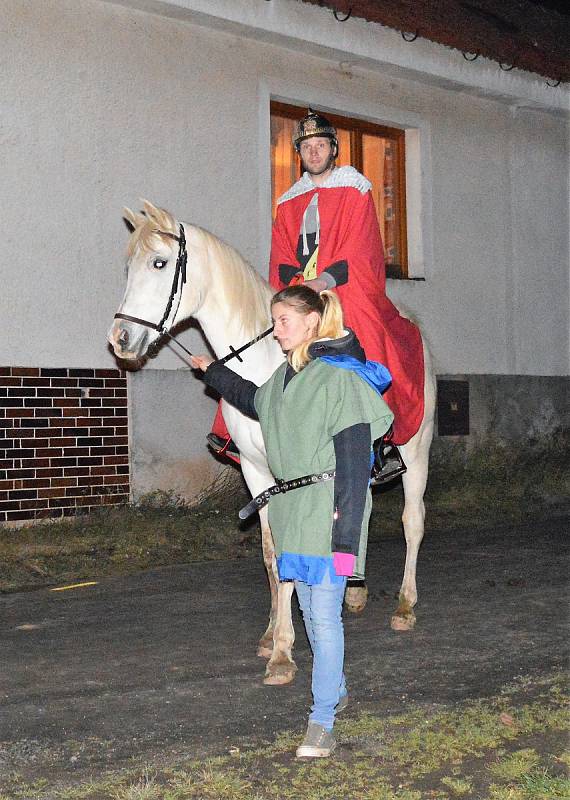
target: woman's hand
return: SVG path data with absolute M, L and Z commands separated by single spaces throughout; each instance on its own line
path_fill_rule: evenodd
M 198 356 L 194 355 L 190 358 L 190 363 L 194 369 L 199 369 L 204 372 L 206 371 L 209 366 L 213 363 L 214 359 L 209 356 L 203 355 Z
M 316 292 L 320 294 L 321 292 L 327 290 L 328 286 L 326 281 L 320 278 L 314 278 L 316 279 L 309 280 L 304 282 L 304 285 Z

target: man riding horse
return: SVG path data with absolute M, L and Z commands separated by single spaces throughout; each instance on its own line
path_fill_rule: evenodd
M 273 288 L 280 290 L 289 285 L 303 283 L 318 292 L 333 288 L 341 300 L 347 326 L 354 330 L 368 358 L 386 364 L 394 381 L 383 396 L 396 417 L 388 440 L 394 445 L 406 443 L 418 430 L 424 414 L 424 368 L 422 343 L 419 328 L 402 316 L 385 294 L 386 281 L 383 246 L 369 180 L 351 166 L 337 167 L 338 143 L 336 129 L 325 117 L 309 109 L 307 114 L 296 126 L 293 143 L 305 170 L 303 175 L 278 201 L 276 218 L 273 226 L 269 281 Z M 218 451 L 233 455 L 222 415 L 219 410 L 208 442 Z M 397 455 L 387 450 L 382 470 L 390 478 L 398 470 Z

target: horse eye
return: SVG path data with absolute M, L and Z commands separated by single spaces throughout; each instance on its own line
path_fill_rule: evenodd
M 158 257 L 153 260 L 153 267 L 160 270 L 164 268 L 167 264 L 167 259 L 166 259 Z

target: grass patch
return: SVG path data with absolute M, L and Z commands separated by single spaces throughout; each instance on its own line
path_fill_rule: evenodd
M 335 729 L 339 746 L 332 759 L 303 763 L 294 758 L 295 747 L 301 737 L 301 731 L 287 732 L 266 745 L 253 747 L 246 741 L 238 741 L 229 753 L 204 761 L 194 761 L 162 753 L 152 762 L 80 785 L 25 785 L 21 780 L 0 778 L 0 799 L 57 800 L 348 800 L 417 800 L 467 797 L 479 800 L 557 800 L 570 797 L 566 751 L 570 723 L 565 676 L 555 675 L 543 679 L 520 682 L 485 700 L 435 708 L 414 706 L 401 715 L 381 718 L 369 713 L 339 721 Z
M 490 772 L 496 777 L 508 782 L 515 781 L 520 779 L 537 767 L 540 762 L 540 756 L 534 749 L 530 748 L 516 751 L 507 757 L 494 764 L 489 767 Z
M 570 781 L 566 777 L 552 776 L 546 769 L 542 769 L 537 772 L 521 776 L 519 782 L 505 786 L 493 784 L 490 787 L 489 800 L 567 800 L 570 795 Z
M 146 769 L 136 782 L 112 791 L 111 796 L 114 800 L 159 800 L 163 795 L 162 789 L 156 782 L 156 773 L 152 770 Z
M 471 782 L 467 779 L 457 778 L 446 776 L 441 779 L 441 783 L 445 786 L 449 788 L 453 796 L 457 796 L 458 797 L 468 795 L 470 794 L 473 788 Z
M 109 507 L 64 521 L 37 524 L 20 528 L 0 527 L 0 591 L 9 592 L 111 576 L 130 574 L 154 567 L 196 561 L 240 558 L 260 554 L 258 528 L 256 523 L 243 530 L 238 530 L 236 506 L 248 498 L 239 473 L 231 469 L 222 473 L 209 490 L 191 506 L 172 493 L 156 492 L 146 496 L 137 504 Z
M 551 437 L 512 446 L 498 440 L 488 439 L 469 451 L 463 443 L 450 444 L 440 439 L 432 450 L 426 497 L 426 527 L 429 532 L 458 526 L 481 527 L 487 526 L 500 519 L 502 523 L 517 522 L 530 518 L 545 518 L 569 513 L 570 476 L 567 466 L 570 454 L 570 432 L 561 431 Z M 383 535 L 398 529 L 402 508 L 402 487 L 397 482 L 375 490 L 375 503 L 381 506 L 381 513 L 372 514 L 370 529 L 371 537 Z
M 153 567 L 196 561 L 260 556 L 259 526 L 255 518 L 242 528 L 236 513 L 248 498 L 240 473 L 229 466 L 191 506 L 172 493 L 155 491 L 136 504 L 104 508 L 91 514 L 59 522 L 37 524 L 21 528 L 0 527 L 0 591 L 7 592 L 133 573 Z M 561 434 L 546 441 L 536 442 L 513 449 L 496 442 L 486 442 L 467 454 L 461 445 L 443 446 L 440 442 L 432 455 L 426 501 L 428 533 L 459 527 L 485 527 L 499 520 L 503 524 L 536 518 L 554 517 L 569 512 L 570 478 L 567 468 L 569 447 L 568 436 Z M 370 540 L 401 534 L 402 492 L 401 481 L 375 490 L 370 532 Z

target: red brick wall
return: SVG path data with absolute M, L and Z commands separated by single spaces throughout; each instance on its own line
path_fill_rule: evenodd
M 5 521 L 68 516 L 103 505 L 120 503 L 129 499 L 129 462 L 126 375 L 118 370 L 57 368 L 0 367 L 0 523 Z

